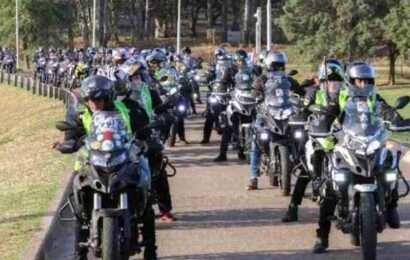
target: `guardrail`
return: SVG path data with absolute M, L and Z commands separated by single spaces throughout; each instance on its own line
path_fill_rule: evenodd
M 27 76 L 19 74 L 13 74 L 7 73 L 1 69 L 0 74 L 0 84 L 7 84 L 7 85 L 26 90 L 34 95 L 45 97 L 51 99 L 61 100 L 65 103 L 70 93 L 69 91 L 63 88 L 53 86 L 49 84 L 46 84 L 34 78 Z

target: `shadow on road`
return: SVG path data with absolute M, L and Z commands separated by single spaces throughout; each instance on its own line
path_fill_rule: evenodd
M 157 228 L 160 229 L 177 229 L 181 230 L 198 229 L 228 228 L 235 227 L 247 227 L 270 226 L 286 225 L 289 226 L 316 222 L 317 209 L 311 208 L 300 208 L 301 220 L 298 222 L 285 224 L 281 222 L 281 219 L 285 213 L 286 209 L 282 208 L 249 208 L 247 209 L 238 209 L 216 210 L 189 212 L 183 212 L 177 214 L 178 221 L 168 225 L 162 225 Z
M 331 250 L 327 254 L 317 255 L 312 254 L 310 250 L 271 251 L 238 252 L 229 252 L 205 254 L 172 256 L 164 257 L 160 259 L 167 260 L 241 260 L 298 260 L 302 259 L 307 260 L 334 260 L 361 259 L 359 248 L 355 249 Z M 378 259 L 389 260 L 404 260 L 410 259 L 410 241 L 399 241 L 397 242 L 387 242 L 379 243 L 378 252 Z

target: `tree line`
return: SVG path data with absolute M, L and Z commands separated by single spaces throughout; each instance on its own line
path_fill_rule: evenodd
M 396 62 L 398 57 L 408 54 L 410 43 L 410 0 L 272 0 L 272 27 L 274 43 L 292 43 L 309 60 L 316 61 L 326 55 L 345 57 L 349 60 L 364 58 L 378 54 L 387 56 L 390 62 L 390 81 L 394 84 Z M 90 45 L 92 36 L 93 16 L 93 0 L 18 0 L 20 5 L 19 13 L 20 21 L 20 49 L 29 50 L 39 46 L 56 46 L 73 47 L 79 44 Z M 176 33 L 177 13 L 177 0 L 96 0 L 97 34 L 97 46 L 117 45 L 122 41 L 133 44 L 149 39 L 161 37 L 174 37 Z M 253 43 L 255 17 L 253 16 L 258 6 L 264 7 L 263 17 L 266 17 L 266 0 L 182 0 L 183 35 L 196 38 L 204 37 L 205 32 L 210 29 L 217 29 L 222 35 L 221 41 L 226 41 L 227 30 L 240 30 L 243 44 Z M 15 19 L 15 1 L 0 1 L 0 45 L 14 47 Z M 262 25 L 266 28 L 265 18 Z

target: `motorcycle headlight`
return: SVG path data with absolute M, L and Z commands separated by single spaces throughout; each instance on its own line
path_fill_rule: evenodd
M 194 78 L 195 81 L 200 81 L 201 79 L 202 78 L 198 75 L 195 75 Z
M 182 113 L 186 111 L 186 109 L 185 105 L 181 104 L 180 105 L 179 104 L 177 108 L 178 110 L 178 111 Z
M 260 135 L 260 139 L 263 141 L 265 141 L 269 140 L 269 133 L 265 132 L 262 132 Z
M 218 101 L 216 97 L 212 96 L 209 97 L 209 102 L 212 104 L 218 103 L 216 102 Z
M 385 177 L 385 181 L 388 182 L 396 182 L 398 178 L 398 175 L 396 171 L 388 171 L 387 173 L 386 171 Z
M 296 139 L 301 139 L 303 136 L 303 132 L 300 130 L 296 130 L 294 133 L 295 140 Z
M 333 175 L 335 176 L 333 177 L 335 182 L 339 183 L 343 183 L 346 182 L 346 174 L 342 172 L 337 172 Z
M 169 92 L 170 94 L 171 95 L 175 95 L 173 94 L 177 93 L 177 88 L 173 87 L 175 88 L 171 88 Z
M 368 146 L 366 150 L 366 154 L 372 154 L 382 146 L 381 142 L 377 140 L 373 140 Z
M 242 77 L 242 81 L 249 81 L 250 79 L 249 75 L 247 74 L 243 74 Z

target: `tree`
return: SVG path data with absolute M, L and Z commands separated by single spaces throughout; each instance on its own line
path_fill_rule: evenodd
M 402 0 L 398 5 L 390 10 L 389 14 L 385 17 L 384 22 L 384 29 L 387 39 L 391 40 L 387 42 L 389 47 L 389 61 L 390 68 L 389 79 L 389 83 L 393 85 L 395 84 L 395 65 L 397 58 L 400 54 L 405 54 L 410 48 L 410 2 L 408 1 Z

